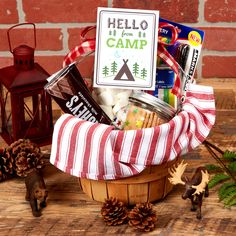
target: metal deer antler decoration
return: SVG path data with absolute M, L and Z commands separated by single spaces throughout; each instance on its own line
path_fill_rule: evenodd
M 182 176 L 188 164 L 183 161 L 177 166 L 175 166 L 169 170 L 170 175 L 169 180 L 173 185 L 180 184 L 185 186 L 185 190 L 182 196 L 183 200 L 184 199 L 190 198 L 192 204 L 191 211 L 196 211 L 197 209 L 197 218 L 201 220 L 201 210 L 203 194 L 207 198 L 209 195 L 208 189 L 209 175 L 207 171 L 204 167 L 201 167 L 197 168 L 194 174 L 190 180 L 187 176 L 183 181 Z

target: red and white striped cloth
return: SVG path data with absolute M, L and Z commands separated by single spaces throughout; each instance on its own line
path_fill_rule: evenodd
M 71 115 L 67 114 L 62 115 L 56 123 L 54 129 L 51 153 L 50 162 L 61 170 L 75 176 L 91 179 L 116 179 L 131 176 L 139 173 L 148 165 L 155 165 L 164 163 L 186 153 L 200 145 L 208 135 L 215 121 L 215 104 L 212 87 L 202 86 L 194 84 L 190 84 L 186 95 L 186 99 L 183 104 L 183 110 L 169 122 L 156 127 L 137 130 L 130 130 L 126 131 L 114 130 L 112 126 L 92 123 L 77 118 Z
M 74 47 L 65 57 L 63 61 L 63 67 L 64 67 L 74 62 L 76 59 L 77 58 L 81 56 L 85 56 L 87 53 L 94 52 L 96 47 L 96 37 L 88 38 L 87 35 L 89 32 L 89 31 L 97 29 L 96 28 L 96 26 L 87 26 L 89 27 L 85 27 L 81 33 L 81 37 L 82 43 L 78 46 Z

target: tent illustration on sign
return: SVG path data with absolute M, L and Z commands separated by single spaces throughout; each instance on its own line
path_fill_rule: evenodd
M 128 60 L 129 59 L 125 60 L 123 59 L 124 64 L 123 65 L 120 70 L 115 77 L 114 80 L 120 80 L 125 81 L 123 80 L 131 81 L 135 81 L 135 80 L 127 64 Z

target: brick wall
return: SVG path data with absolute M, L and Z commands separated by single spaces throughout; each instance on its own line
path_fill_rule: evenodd
M 6 32 L 8 28 L 17 23 L 32 22 L 36 23 L 37 33 L 37 45 L 35 54 L 36 60 L 41 65 L 51 74 L 61 68 L 63 58 L 68 52 L 72 48 L 80 42 L 79 35 L 81 28 L 96 23 L 96 10 L 98 6 L 118 7 L 160 10 L 160 17 L 191 26 L 203 29 L 206 33 L 204 45 L 197 71 L 197 78 L 204 78 L 214 77 L 223 78 L 229 78 L 236 77 L 236 1 L 234 0 L 164 0 L 157 0 L 153 1 L 147 0 L 63 0 L 0 0 L 0 68 L 7 66 L 12 64 L 12 55 L 9 50 Z M 22 42 L 32 43 L 32 31 L 28 29 L 21 29 L 18 34 L 12 37 L 12 44 L 17 46 Z M 93 60 L 91 58 L 79 66 L 83 76 L 91 76 Z

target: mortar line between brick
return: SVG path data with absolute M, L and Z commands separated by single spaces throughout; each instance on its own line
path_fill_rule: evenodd
M 112 7 L 113 5 L 113 0 L 108 0 L 107 3 L 108 7 Z
M 4 51 L 5 52 L 1 51 L 1 57 L 11 57 L 12 59 L 12 54 L 10 52 Z
M 201 24 L 205 22 L 204 15 L 204 7 L 205 1 L 203 1 L 199 0 L 198 10 L 199 14 L 198 21 L 198 25 L 200 23 Z
M 203 55 L 201 56 L 218 56 L 229 57 L 233 56 L 234 58 L 236 55 L 236 51 L 221 51 L 207 50 L 203 50 L 201 54 Z
M 37 51 L 36 49 L 35 54 L 35 56 L 47 56 L 45 57 L 50 56 L 65 56 L 69 51 L 70 50 L 65 51 L 67 50 L 53 51 Z
M 69 44 L 68 46 L 69 42 L 69 39 L 68 28 L 63 26 L 61 28 L 61 32 L 63 36 L 62 41 L 62 45 L 63 51 L 65 54 L 69 52 Z
M 19 23 L 24 23 L 25 21 L 25 14 L 23 10 L 23 6 L 22 1 L 24 0 L 18 0 L 16 1 L 17 5 L 17 9 L 19 18 Z
M 199 13 L 198 20 L 198 24 L 201 23 L 199 24 L 203 24 L 204 20 L 204 7 L 205 1 L 201 1 L 201 0 L 199 1 L 198 10 L 198 15 Z M 199 59 L 197 67 L 197 76 L 201 78 L 202 78 L 202 58 L 203 56 L 201 52 Z

